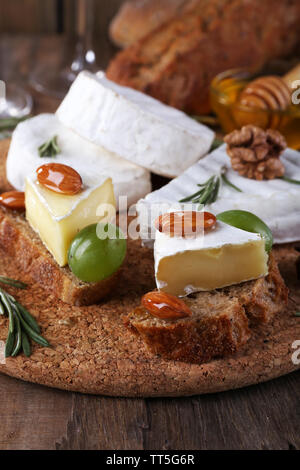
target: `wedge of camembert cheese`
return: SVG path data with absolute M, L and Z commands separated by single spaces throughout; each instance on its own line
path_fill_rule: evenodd
M 172 207 L 182 199 L 200 190 L 198 184 L 205 182 L 213 175 L 220 176 L 225 167 L 227 171 L 226 176 L 230 183 L 236 186 L 240 191 L 236 190 L 222 182 L 216 201 L 205 206 L 205 210 L 217 214 L 225 211 L 238 209 L 248 211 L 260 217 L 268 226 L 272 232 L 276 244 L 295 242 L 300 241 L 300 186 L 281 179 L 258 181 L 243 177 L 233 170 L 224 145 L 202 159 L 177 178 L 158 190 L 148 195 L 137 204 L 138 220 L 141 230 L 142 237 L 146 243 L 153 245 L 149 237 L 155 218 L 160 214 L 160 206 L 164 206 L 162 211 L 167 212 L 167 206 Z M 281 158 L 286 170 L 286 177 L 296 180 L 300 180 L 300 163 L 299 152 L 291 149 L 286 149 Z
M 109 215 L 113 216 L 110 209 L 115 207 L 115 200 L 112 181 L 111 178 L 102 177 L 95 186 L 88 179 L 83 177 L 83 189 L 79 194 L 71 195 L 66 195 L 57 193 L 48 189 L 37 181 L 36 174 L 27 178 L 26 183 L 25 195 L 26 217 L 29 223 L 33 229 L 38 235 L 61 268 L 68 263 L 68 250 L 71 243 L 76 234 L 82 229 L 94 223 L 100 222 Z
M 186 296 L 194 292 L 203 291 L 211 291 L 215 289 L 237 284 L 262 277 L 268 275 L 268 256 L 265 250 L 265 242 L 260 235 L 244 231 L 218 221 L 215 229 L 191 238 L 177 237 L 172 237 L 157 230 L 154 247 L 156 283 L 159 289 L 170 294 L 178 296 Z
M 112 178 L 117 204 L 120 196 L 127 196 L 129 205 L 133 204 L 139 199 L 151 191 L 150 173 L 146 170 L 123 159 L 99 146 L 84 139 L 60 123 L 55 114 L 43 114 L 27 120 L 19 124 L 13 134 L 7 160 L 7 179 L 17 190 L 24 191 L 26 177 L 32 175 L 39 166 L 45 163 L 55 162 L 68 165 L 75 169 L 80 175 L 88 181 L 89 187 L 95 187 L 105 178 Z M 54 157 L 40 158 L 37 148 L 56 135 L 60 152 Z
M 209 151 L 214 138 L 214 132 L 190 118 L 185 114 L 146 95 L 132 89 L 120 86 L 108 80 L 103 73 L 95 75 L 88 72 L 81 72 L 74 82 L 65 98 L 57 110 L 57 116 L 62 123 L 83 137 L 111 151 L 132 162 L 160 175 L 171 177 L 177 176 Z

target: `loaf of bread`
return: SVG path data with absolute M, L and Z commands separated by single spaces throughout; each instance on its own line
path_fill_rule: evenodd
M 109 79 L 149 94 L 166 103 L 192 114 L 203 114 L 209 110 L 209 87 L 212 79 L 219 73 L 230 68 L 243 67 L 259 68 L 273 59 L 286 57 L 293 53 L 300 42 L 299 32 L 300 4 L 298 0 L 208 0 L 198 0 L 190 4 L 186 11 L 165 23 L 116 56 L 109 65 L 107 75 Z M 131 26 L 134 30 L 135 24 L 132 20 Z
M 153 353 L 158 354 L 167 359 L 198 363 L 203 363 L 217 357 L 221 357 L 235 352 L 248 341 L 251 335 L 251 328 L 256 325 L 268 323 L 276 313 L 283 311 L 287 304 L 288 296 L 288 290 L 280 274 L 275 258 L 271 253 L 269 263 L 269 273 L 268 277 L 211 292 L 202 292 L 188 297 L 185 301 L 192 311 L 192 316 L 178 320 L 164 320 L 153 317 L 142 307 L 137 308 L 134 312 L 124 318 L 125 326 L 135 334 L 140 336 Z
M 122 48 L 127 47 L 131 45 L 167 21 L 181 14 L 189 4 L 195 2 L 195 0 L 130 0 L 124 2 L 116 15 L 113 19 L 110 25 L 109 32 L 111 40 L 118 46 Z

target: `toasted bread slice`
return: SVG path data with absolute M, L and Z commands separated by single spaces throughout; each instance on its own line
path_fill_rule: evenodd
M 269 263 L 269 275 L 265 278 L 248 282 L 235 286 L 210 292 L 202 292 L 191 296 L 185 299 L 193 313 L 192 317 L 182 319 L 174 321 L 161 320 L 152 316 L 142 307 L 137 308 L 134 312 L 123 318 L 125 324 L 133 333 L 140 335 L 152 352 L 168 359 L 198 363 L 202 363 L 212 359 L 236 352 L 239 348 L 247 342 L 251 335 L 250 324 L 266 323 L 277 313 L 283 310 L 287 303 L 288 295 L 288 290 L 279 272 L 277 264 L 272 254 Z
M 96 303 L 107 295 L 115 285 L 118 277 L 118 272 L 105 280 L 95 283 L 86 283 L 79 280 L 71 271 L 68 267 L 61 268 L 41 241 L 37 234 L 33 231 L 23 215 L 20 215 L 15 212 L 0 208 L 0 245 L 21 267 L 28 274 L 45 289 L 50 291 L 57 297 L 66 303 L 79 306 L 86 305 L 90 305 Z
M 286 305 L 288 298 L 288 290 L 280 273 L 279 268 L 274 255 L 271 253 L 269 261 L 269 273 L 267 277 L 253 281 L 244 283 L 237 286 L 233 286 L 228 289 L 228 295 L 233 296 L 239 299 L 245 310 L 251 325 L 264 324 L 272 320 L 275 314 L 281 311 L 284 305 Z

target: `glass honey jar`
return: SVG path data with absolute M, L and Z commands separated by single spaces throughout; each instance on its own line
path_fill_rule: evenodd
M 224 72 L 216 76 L 211 85 L 210 94 L 211 104 L 213 111 L 217 114 L 220 123 L 225 133 L 229 133 L 248 124 L 252 124 L 260 127 L 264 129 L 272 128 L 277 130 L 285 136 L 289 147 L 296 149 L 300 149 L 300 104 L 292 104 L 292 98 L 293 90 L 290 91 L 291 97 L 290 104 L 285 110 L 263 109 L 256 107 L 242 105 L 240 99 L 241 94 L 246 87 L 257 78 L 265 76 L 263 73 L 253 73 L 243 69 L 236 69 Z

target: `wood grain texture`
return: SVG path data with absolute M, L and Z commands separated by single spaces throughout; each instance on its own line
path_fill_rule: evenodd
M 236 391 L 232 391 L 216 395 L 207 395 L 200 397 L 176 399 L 119 399 L 88 396 L 47 389 L 37 385 L 30 385 L 5 376 L 0 376 L 0 391 L 3 398 L 0 405 L 1 428 L 0 433 L 0 449 L 5 450 L 21 449 L 94 450 L 197 450 L 238 449 L 277 450 L 300 449 L 300 430 L 299 397 L 300 373 L 295 373 L 274 381 Z

